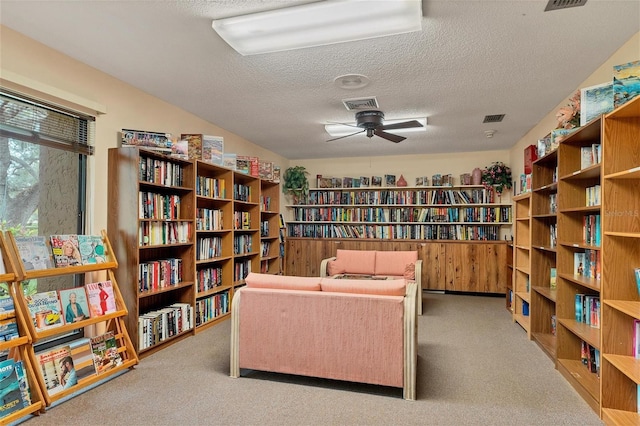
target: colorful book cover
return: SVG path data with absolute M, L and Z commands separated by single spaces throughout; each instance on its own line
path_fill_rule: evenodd
M 250 175 L 255 177 L 259 177 L 259 157 L 252 156 L 250 157 L 249 158 L 249 162 L 250 168 L 249 173 Z
M 100 374 L 110 370 L 122 364 L 123 361 L 121 356 L 118 351 L 117 341 L 112 331 L 105 334 L 91 338 L 91 344 L 94 363 L 97 373 Z
M 64 319 L 57 291 L 51 291 L 36 293 L 25 297 L 31 316 L 31 318 L 37 330 L 40 331 L 64 325 Z
M 396 176 L 394 175 L 385 175 L 385 186 L 392 187 L 396 185 Z
M 579 253 L 574 253 L 574 275 L 579 276 L 584 276 L 585 272 L 585 254 L 586 253 L 583 252 Z
M 102 263 L 106 261 L 106 249 L 102 237 L 99 235 L 78 235 L 78 241 L 81 258 L 83 265 L 89 265 L 98 263 Z
M 167 133 L 142 131 L 126 129 L 122 129 L 121 136 L 121 147 L 138 147 L 160 152 L 164 154 L 171 154 L 172 139 L 171 134 Z
M 224 145 L 224 141 L 223 137 L 219 136 L 212 136 L 204 135 L 202 142 L 202 160 L 209 163 L 222 166 L 224 163 L 223 159 Z
M 550 289 L 556 289 L 557 287 L 557 270 L 555 267 L 551 267 L 553 268 L 550 268 Z
M 18 379 L 20 386 L 21 393 L 24 403 L 25 408 L 31 404 L 31 400 L 30 391 L 25 369 L 24 368 L 23 361 L 15 361 L 15 369 Z
M 203 135 L 199 134 L 181 134 L 181 140 L 187 140 L 188 148 L 188 158 L 192 160 L 202 160 L 202 155 Z
M 273 177 L 272 181 L 275 183 L 280 183 L 281 177 L 281 167 L 279 166 L 274 165 L 273 170 Z
M 15 316 L 15 307 L 13 299 L 9 294 L 5 297 L 0 297 L 0 320 L 7 319 Z
M 250 163 L 250 158 L 247 156 L 242 156 L 238 155 L 236 158 L 236 170 L 241 173 L 249 175 L 251 166 Z
M 64 235 L 50 235 L 50 241 L 54 260 L 56 268 L 72 266 L 78 266 L 82 264 L 82 259 L 79 248 L 78 235 L 72 234 L 68 234 Z
M 69 344 L 52 348 L 36 354 L 36 358 L 44 380 L 47 393 L 50 395 L 54 395 L 77 384 L 77 377 Z
M 273 169 L 274 165 L 273 162 L 263 160 L 259 160 L 259 177 L 266 180 L 271 181 L 273 180 Z
M 230 169 L 235 170 L 237 169 L 237 154 L 233 153 L 223 153 L 223 166 Z
M 617 65 L 613 67 L 613 95 L 614 109 L 624 104 L 640 94 L 640 59 L 626 64 Z
M 90 317 L 90 311 L 86 296 L 85 289 L 84 287 L 75 287 L 75 288 L 59 290 L 59 297 L 63 311 L 65 320 L 65 323 L 69 324 L 87 319 Z
M 97 371 L 94 364 L 90 338 L 82 338 L 73 341 L 68 344 L 73 361 L 73 367 L 76 373 L 76 380 L 79 382 L 88 377 L 95 375 Z
M 381 187 L 382 185 L 382 177 L 378 176 L 372 176 L 371 179 L 371 186 L 374 187 Z
M 85 285 L 86 292 L 88 300 L 90 315 L 92 317 L 100 316 L 111 313 L 116 312 L 116 306 L 112 283 L 110 280 L 101 282 L 89 283 Z
M 10 358 L 0 363 L 0 418 L 4 417 L 25 407 L 25 404 L 20 387 L 20 383 L 15 366 L 15 361 Z
M 612 82 L 608 82 L 580 89 L 581 90 L 580 107 L 580 126 L 583 126 L 592 120 L 600 116 L 613 110 L 614 101 L 613 84 Z
M 34 270 L 49 269 L 54 267 L 50 245 L 45 236 L 16 236 L 15 241 L 25 270 Z
M 188 160 L 189 159 L 188 154 L 188 140 L 179 140 L 172 144 L 171 149 L 171 156 L 176 158 Z

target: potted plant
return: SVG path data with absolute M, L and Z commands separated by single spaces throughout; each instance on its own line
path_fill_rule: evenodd
M 297 204 L 308 195 L 309 183 L 307 177 L 308 173 L 304 166 L 296 166 L 294 167 L 290 167 L 286 169 L 283 175 L 283 179 L 284 183 L 283 188 L 283 192 L 292 196 L 293 198 L 294 204 Z

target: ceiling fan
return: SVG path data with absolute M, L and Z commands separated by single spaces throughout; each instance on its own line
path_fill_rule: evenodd
M 382 111 L 374 110 L 358 111 L 355 116 L 356 121 L 356 125 L 351 127 L 357 127 L 363 129 L 348 135 L 342 136 L 328 140 L 327 142 L 333 141 L 366 132 L 366 136 L 370 138 L 375 135 L 395 143 L 399 143 L 407 138 L 405 137 L 385 132 L 388 130 L 422 127 L 424 126 L 418 120 L 413 120 L 386 125 L 383 124 L 384 120 L 384 114 Z

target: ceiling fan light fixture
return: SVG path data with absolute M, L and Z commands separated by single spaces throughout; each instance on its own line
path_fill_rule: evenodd
M 216 20 L 212 21 L 212 27 L 230 46 L 243 55 L 249 55 L 282 51 L 353 41 L 418 31 L 422 30 L 422 1 L 411 0 L 379 1 L 365 0 L 363 1 L 323 1 Z
M 346 136 L 357 132 L 359 128 L 355 122 L 351 123 L 345 124 L 325 124 L 325 131 L 330 135 L 334 137 Z M 418 121 L 423 127 L 415 127 L 399 129 L 395 129 L 393 133 L 401 133 L 422 132 L 426 132 L 427 121 L 427 117 L 421 117 L 419 118 L 412 118 L 388 120 L 384 120 L 385 126 L 404 122 L 412 120 Z

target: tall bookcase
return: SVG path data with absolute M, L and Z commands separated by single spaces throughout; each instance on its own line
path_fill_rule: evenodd
M 282 274 L 282 265 L 280 253 L 280 216 L 279 211 L 280 195 L 280 188 L 279 183 L 261 180 L 260 207 L 261 222 L 260 227 L 260 272 L 274 274 Z
M 9 250 L 16 270 L 13 292 L 16 302 L 16 314 L 24 320 L 20 322 L 29 337 L 29 343 L 26 347 L 30 362 L 35 372 L 35 377 L 40 394 L 37 398 L 41 398 L 46 406 L 70 396 L 74 393 L 91 387 L 132 367 L 138 363 L 138 358 L 128 332 L 125 321 L 128 311 L 118 285 L 115 273 L 119 266 L 107 234 L 103 230 L 102 237 L 106 252 L 106 262 L 94 264 L 34 270 L 26 270 L 24 265 L 19 255 L 19 250 L 14 237 L 11 233 L 7 233 Z M 114 312 L 41 331 L 37 330 L 31 316 L 23 291 L 21 283 L 26 280 L 59 276 L 91 273 L 106 274 L 106 278 L 112 282 L 116 308 Z M 101 324 L 105 330 L 113 332 L 117 346 L 117 350 L 121 357 L 123 362 L 119 365 L 105 372 L 91 375 L 79 380 L 77 384 L 52 395 L 47 392 L 47 383 L 37 359 L 33 345 L 37 343 L 56 336 L 63 336 L 75 330 L 97 325 Z M 84 364 L 92 364 L 94 359 L 84 360 Z M 80 369 L 83 365 L 76 365 Z
M 592 321 L 590 313 L 592 306 L 591 299 L 600 300 L 601 282 L 596 266 L 600 263 L 600 244 L 596 235 L 595 217 L 600 222 L 600 203 L 598 197 L 588 197 L 589 188 L 595 188 L 600 185 L 601 173 L 601 164 L 597 161 L 583 161 L 583 153 L 596 153 L 594 146 L 601 146 L 601 132 L 602 120 L 598 118 L 581 127 L 561 142 L 557 150 L 559 158 L 558 209 L 557 286 L 557 369 L 572 385 L 595 411 L 599 413 L 600 401 L 600 381 L 596 372 L 590 371 L 590 361 L 585 366 L 585 359 L 598 356 L 601 347 L 599 321 Z M 582 269 L 578 261 L 584 255 L 585 259 Z M 543 264 L 541 274 L 547 272 Z
M 127 324 L 137 351 L 143 357 L 228 318 L 230 305 L 234 290 L 243 285 L 247 273 L 261 271 L 261 259 L 268 264 L 269 272 L 278 273 L 281 262 L 278 245 L 279 185 L 223 167 L 199 160 L 186 160 L 135 147 L 109 148 L 108 233 L 122 264 L 117 273 L 118 281 L 128 284 L 122 287 L 122 294 L 130 310 Z M 190 307 L 188 325 L 161 339 L 156 338 L 150 343 L 140 339 L 145 336 L 145 323 L 158 314 L 167 315 L 170 322 L 177 313 L 171 311 L 185 305 Z M 261 257 L 261 242 L 270 243 L 267 255 Z M 269 232 L 261 237 L 261 224 L 268 222 Z
M 558 149 L 534 161 L 532 178 L 531 215 L 531 273 L 530 277 L 531 293 L 531 337 L 554 361 L 556 356 L 556 337 L 553 331 L 553 323 L 556 312 L 556 303 L 557 291 L 551 288 L 550 280 L 552 268 L 556 268 L 557 229 L 558 228 L 557 213 L 558 181 Z
M 32 338 L 28 332 L 28 328 L 26 320 L 18 308 L 18 296 L 15 290 L 19 287 L 17 284 L 19 277 L 16 273 L 18 272 L 8 245 L 2 232 L 0 232 L 0 252 L 2 255 L 0 260 L 3 264 L 5 272 L 0 274 L 0 283 L 5 283 L 9 292 L 9 296 L 13 301 L 15 313 L 15 318 L 19 331 L 19 337 L 6 341 L 0 342 L 0 351 L 4 352 L 8 351 L 8 357 L 16 361 L 21 361 L 29 390 L 31 402 L 30 404 L 3 417 L 0 417 L 0 423 L 7 424 L 20 420 L 31 414 L 37 414 L 44 412 L 45 402 L 44 398 L 36 377 L 35 367 L 29 354 L 29 349 L 32 343 Z
M 186 303 L 193 308 L 195 301 L 195 254 L 194 243 L 195 189 L 195 167 L 193 162 L 173 158 L 154 152 L 132 147 L 109 149 L 108 233 L 122 265 L 116 272 L 117 280 L 123 284 L 121 292 L 130 311 L 127 317 L 127 326 L 138 354 L 142 357 L 193 333 L 193 325 L 160 341 L 160 334 L 153 341 L 145 340 L 144 323 L 138 320 L 142 317 L 157 312 L 177 303 Z
M 307 203 L 287 206 L 293 215 L 287 224 L 287 235 L 291 237 L 314 238 L 354 238 L 412 240 L 501 240 L 501 228 L 511 226 L 511 205 L 500 203 L 492 189 L 487 189 L 480 185 L 465 185 L 461 186 L 340 188 L 328 189 L 324 188 L 310 189 Z
M 513 258 L 513 276 L 512 280 L 513 286 L 513 297 L 512 306 L 513 320 L 517 323 L 527 332 L 527 336 L 530 337 L 531 325 L 530 319 L 531 301 L 530 283 L 531 267 L 531 193 L 523 193 L 513 198 L 515 214 L 514 227 Z
M 640 360 L 634 356 L 634 320 L 640 320 L 640 298 L 633 269 L 640 266 L 640 96 L 632 100 L 604 117 L 603 140 L 602 198 L 603 202 L 602 229 L 602 329 L 601 398 L 602 418 L 608 424 L 640 424 L 640 396 L 638 389 L 640 382 Z

